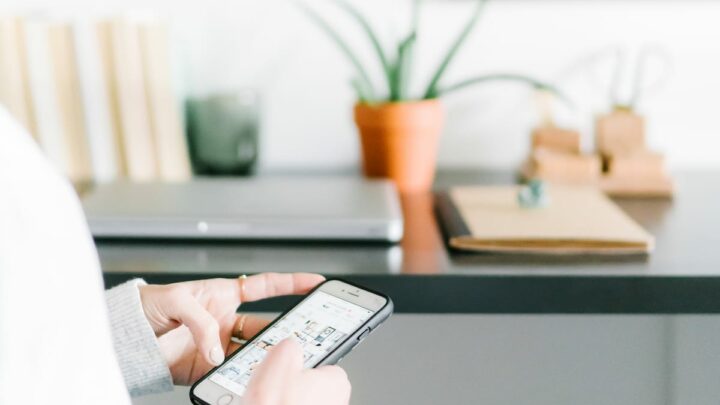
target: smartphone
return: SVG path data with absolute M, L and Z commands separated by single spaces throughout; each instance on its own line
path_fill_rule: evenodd
M 255 368 L 264 358 L 270 348 L 287 338 L 293 338 L 303 347 L 304 367 L 308 368 L 337 363 L 393 313 L 393 304 L 390 298 L 385 295 L 345 281 L 335 279 L 326 281 L 315 288 L 298 304 L 281 315 L 241 348 L 226 358 L 225 362 L 211 371 L 192 386 L 190 396 L 192 403 L 200 405 L 239 405 Z

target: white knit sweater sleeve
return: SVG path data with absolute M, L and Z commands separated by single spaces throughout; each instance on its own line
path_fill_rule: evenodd
M 140 299 L 138 286 L 145 285 L 144 281 L 140 279 L 135 279 L 107 290 L 105 294 L 109 312 L 113 343 L 124 379 L 129 393 L 134 397 L 149 394 L 169 391 L 173 389 L 172 377 L 160 350 L 157 339 L 144 314 Z

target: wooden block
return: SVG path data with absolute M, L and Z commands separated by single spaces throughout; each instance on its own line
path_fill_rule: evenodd
M 600 153 L 606 157 L 611 157 L 629 155 L 646 149 L 645 140 L 644 118 L 630 111 L 624 110 L 615 110 L 612 113 L 598 117 L 596 124 L 596 135 L 597 147 Z
M 630 155 L 620 156 L 614 156 L 608 159 L 608 175 L 613 177 L 633 179 L 641 178 L 654 179 L 661 179 L 667 177 L 665 169 L 665 160 L 662 154 L 646 151 L 642 151 Z
M 560 128 L 552 126 L 537 127 L 532 134 L 532 143 L 533 149 L 544 148 L 560 152 L 574 153 L 576 154 L 580 152 L 580 135 L 578 131 Z
M 636 179 L 613 176 L 605 176 L 600 180 L 599 185 L 601 190 L 611 196 L 616 197 L 641 198 L 672 198 L 674 193 L 674 186 L 673 181 L 669 177 L 659 178 L 634 178 Z
M 533 177 L 555 182 L 576 183 L 590 183 L 595 182 L 600 178 L 602 165 L 599 156 L 595 155 L 582 155 L 567 153 L 561 153 L 542 148 L 532 152 L 529 169 Z

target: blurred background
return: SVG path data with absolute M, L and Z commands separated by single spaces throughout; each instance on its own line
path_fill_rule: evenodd
M 330 38 L 290 0 L 2 0 L 0 8 L 0 97 L 33 132 L 55 163 L 76 182 L 103 182 L 125 177 L 135 180 L 184 180 L 191 177 L 190 160 L 196 174 L 300 173 L 359 173 L 362 152 L 352 111 L 358 97 L 349 83 L 357 73 Z M 571 279 L 581 274 L 635 278 L 712 276 L 718 267 L 705 244 L 717 241 L 713 200 L 702 193 L 718 176 L 696 176 L 694 170 L 720 170 L 720 45 L 720 2 L 709 0 L 491 0 L 443 79 L 447 84 L 480 74 L 503 72 L 522 73 L 551 84 L 571 100 L 570 105 L 553 100 L 551 114 L 556 125 L 578 131 L 583 152 L 594 151 L 596 118 L 614 108 L 613 93 L 624 102 L 638 85 L 644 94 L 633 110 L 645 119 L 647 147 L 662 154 L 671 173 L 688 172 L 680 189 L 691 197 L 674 201 L 628 202 L 622 207 L 660 239 L 658 254 L 630 263 L 579 259 L 581 263 L 507 260 L 508 256 L 465 256 L 449 253 L 436 223 L 430 196 L 421 202 L 421 215 L 406 212 L 406 237 L 403 243 L 402 270 L 372 264 L 387 262 L 385 247 L 376 261 L 355 245 L 331 246 L 315 260 L 313 250 L 294 245 L 285 256 L 276 254 L 282 247 L 226 244 L 214 265 L 201 245 L 196 263 L 181 254 L 195 254 L 193 249 L 150 246 L 150 257 L 124 247 L 100 246 L 104 272 L 121 274 L 179 272 L 198 278 L 213 272 L 292 270 L 305 264 L 310 271 L 367 276 L 372 273 L 432 273 L 463 277 L 547 275 Z M 720 371 L 720 319 L 693 308 L 694 315 L 671 315 L 658 308 L 622 316 L 623 305 L 605 301 L 609 314 L 531 316 L 484 313 L 454 314 L 398 313 L 383 332 L 344 362 L 354 383 L 354 404 L 388 403 L 716 404 L 720 389 L 715 382 Z M 495 81 L 442 96 L 447 115 L 439 140 L 438 171 L 463 169 L 472 173 L 455 183 L 476 183 L 475 171 L 517 172 L 531 150 L 531 132 L 547 118 L 547 108 L 530 85 Z M 426 0 L 421 10 L 409 98 L 419 98 L 442 58 L 472 13 L 476 2 L 468 0 Z M 364 0 L 351 2 L 369 19 L 384 44 L 396 44 L 406 35 L 411 23 L 412 0 Z M 364 32 L 333 1 L 309 0 L 308 4 L 334 26 L 366 66 L 371 80 L 380 87 L 384 75 Z M 169 395 L 136 400 L 138 404 L 187 403 L 186 388 Z M 641 307 L 675 299 L 652 291 L 638 298 Z M 6 56 L 25 53 L 32 64 L 22 83 L 23 69 Z M 406 289 L 394 279 L 389 283 L 421 301 L 425 292 Z M 631 281 L 619 288 L 624 296 L 632 297 L 638 286 Z M 639 69 L 637 55 L 650 51 L 654 57 Z M 21 46 L 8 32 L 29 34 Z M 563 290 L 580 302 L 583 295 Z
M 711 42 L 720 35 L 720 3 L 709 1 L 646 1 L 537 1 L 491 0 L 480 22 L 447 72 L 448 82 L 473 74 L 501 71 L 524 72 L 557 85 L 575 101 L 575 110 L 558 112 L 560 122 L 582 129 L 584 147 L 593 145 L 589 132 L 595 115 L 609 109 L 606 86 L 612 71 L 613 48 L 635 49 L 649 45 L 661 50 L 668 60 L 660 81 L 638 107 L 648 118 L 648 141 L 655 149 L 673 152 L 667 156 L 671 168 L 718 167 L 717 151 L 720 127 L 713 110 L 720 100 L 720 52 Z M 46 15 L 53 18 L 90 19 L 120 15 L 156 15 L 171 24 L 173 84 L 181 97 L 198 96 L 250 87 L 258 92 L 262 103 L 259 170 L 295 167 L 344 169 L 357 167 L 359 152 L 351 108 L 355 98 L 349 83 L 353 70 L 330 40 L 290 1 L 207 0 L 203 1 L 124 0 L 96 2 L 88 0 L 4 0 L 0 10 L 8 14 Z M 439 167 L 516 168 L 528 151 L 528 133 L 538 120 L 531 89 L 502 82 L 465 89 L 444 99 L 449 114 L 439 148 Z M 473 8 L 473 1 L 427 1 L 422 10 L 412 89 L 419 92 Z M 384 41 L 397 41 L 408 27 L 410 1 L 367 0 L 356 4 L 369 18 Z M 367 64 L 374 79 L 380 82 L 380 72 L 364 35 L 341 11 L 324 1 L 309 2 L 329 18 Z

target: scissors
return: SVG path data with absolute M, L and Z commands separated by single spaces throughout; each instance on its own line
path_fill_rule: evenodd
M 600 54 L 595 60 L 594 76 L 596 84 L 602 82 L 601 86 L 608 91 L 609 100 L 613 106 L 634 110 L 644 97 L 662 88 L 667 82 L 671 74 L 673 65 L 671 55 L 658 44 L 644 44 L 634 50 L 626 46 L 615 46 Z M 607 67 L 609 61 L 611 69 L 609 81 L 600 81 L 596 78 L 601 75 L 596 72 L 600 66 Z

